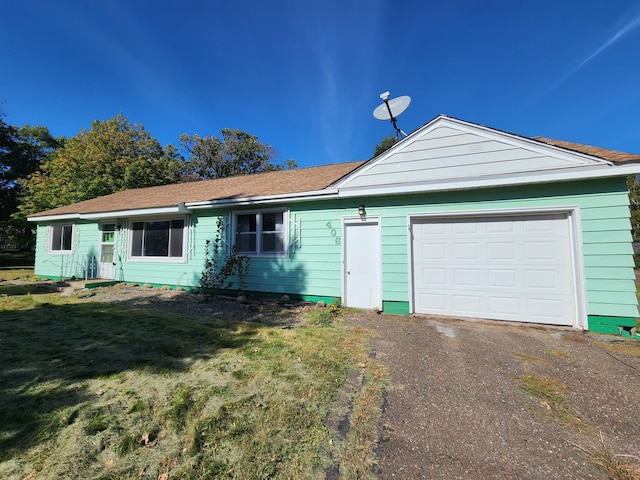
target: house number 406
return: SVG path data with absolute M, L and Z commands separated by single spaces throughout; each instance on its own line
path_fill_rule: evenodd
M 331 221 L 329 221 L 326 223 L 326 227 L 330 230 L 330 235 L 333 237 L 335 237 L 335 243 L 336 245 L 340 245 L 341 244 L 341 240 L 339 236 L 337 236 L 337 230 L 331 226 Z

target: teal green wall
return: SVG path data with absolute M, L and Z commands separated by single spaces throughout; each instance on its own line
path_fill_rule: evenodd
M 58 279 L 63 278 L 67 279 L 74 277 L 80 279 L 85 278 L 85 272 L 87 264 L 87 259 L 97 255 L 99 235 L 99 224 L 92 222 L 75 222 L 74 231 L 72 240 L 74 248 L 72 253 L 68 254 L 62 253 L 49 253 L 49 245 L 50 239 L 48 231 L 48 225 L 41 224 L 37 225 L 37 235 L 35 261 L 35 274 L 42 277 Z M 50 224 L 69 224 L 74 222 L 66 221 L 64 222 L 53 222 Z
M 385 301 L 408 301 L 407 214 L 430 213 L 453 211 L 477 211 L 509 208 L 562 207 L 580 206 L 580 210 L 587 298 L 589 315 L 632 317 L 638 316 L 635 288 L 627 188 L 625 178 L 583 182 L 561 183 L 513 188 L 473 190 L 412 196 L 393 197 L 365 200 L 368 214 L 382 216 L 383 289 Z
M 587 181 L 423 194 L 301 202 L 288 205 L 291 217 L 301 228 L 290 228 L 292 249 L 288 258 L 252 258 L 247 291 L 293 294 L 310 297 L 341 297 L 341 217 L 357 215 L 357 206 L 364 202 L 368 215 L 380 216 L 382 228 L 382 261 L 383 305 L 395 313 L 408 313 L 409 287 L 407 232 L 407 215 L 423 213 L 488 210 L 578 206 L 580 210 L 588 311 L 590 317 L 621 317 L 634 318 L 638 316 L 635 288 L 627 189 L 625 178 Z M 205 241 L 214 238 L 217 218 L 212 211 L 202 210 L 190 216 L 195 225 L 189 236 L 187 261 L 181 263 L 129 261 L 126 257 L 126 230 L 120 233 L 120 258 L 117 279 L 131 282 L 188 286 L 197 286 L 203 265 Z M 56 276 L 60 273 L 59 255 L 48 255 L 43 240 L 43 226 L 39 226 L 35 274 Z M 78 228 L 80 232 L 77 257 L 98 250 L 98 223 L 82 223 Z M 215 215 L 229 215 L 230 210 L 216 210 Z

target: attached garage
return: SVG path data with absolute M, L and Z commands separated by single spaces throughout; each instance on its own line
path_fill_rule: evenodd
M 390 313 L 421 314 L 569 326 L 606 333 L 634 335 L 638 315 L 626 176 L 640 173 L 640 155 L 539 137 L 527 138 L 441 115 L 334 184 L 340 198 L 352 205 L 366 206 L 366 213 L 379 218 L 381 231 L 382 311 Z
M 553 213 L 541 213 L 486 215 L 464 215 L 448 217 L 411 217 L 413 291 L 414 311 L 418 313 L 561 325 L 577 325 L 576 303 L 575 257 L 569 212 Z

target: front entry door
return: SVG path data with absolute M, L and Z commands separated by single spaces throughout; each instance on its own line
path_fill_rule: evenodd
M 381 308 L 381 256 L 379 223 L 377 219 L 368 219 L 364 221 L 360 218 L 351 220 L 345 219 L 344 225 L 343 299 L 345 306 L 370 309 Z
M 106 223 L 101 225 L 100 238 L 100 249 L 98 261 L 98 278 L 105 279 L 115 279 L 115 274 L 116 258 L 115 256 L 116 224 L 112 223 Z

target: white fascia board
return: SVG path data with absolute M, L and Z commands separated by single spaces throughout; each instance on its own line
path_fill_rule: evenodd
M 272 195 L 226 199 L 202 201 L 196 202 L 189 202 L 185 203 L 185 207 L 190 210 L 230 206 L 237 206 L 274 203 L 285 201 L 292 202 L 309 200 L 321 197 L 338 196 L 338 189 L 332 188 L 321 190 L 311 191 L 278 195 Z
M 74 219 L 79 220 L 94 220 L 140 216 L 149 216 L 180 213 L 188 213 L 189 210 L 185 208 L 184 204 L 170 207 L 122 210 L 112 212 L 92 213 L 86 213 L 82 214 L 78 213 L 57 215 L 53 215 L 37 217 L 27 217 L 29 221 L 39 222 Z
M 52 215 L 36 217 L 27 217 L 27 221 L 36 222 L 41 222 L 59 220 L 63 220 L 80 219 L 80 214 L 76 213 L 71 213 L 73 214 Z
M 622 177 L 640 174 L 640 163 L 617 166 L 601 166 L 593 168 L 563 170 L 562 172 L 547 171 L 528 174 L 519 174 L 515 176 L 507 176 L 479 179 L 462 180 L 458 179 L 452 181 L 436 182 L 429 184 L 422 183 L 401 184 L 365 187 L 359 187 L 351 189 L 346 188 L 340 189 L 339 197 L 344 198 L 371 195 L 399 194 L 464 190 L 479 188 L 497 187 L 543 183 L 552 183 L 576 180 L 582 180 L 615 177 Z
M 119 218 L 139 216 L 149 216 L 180 213 L 188 213 L 188 209 L 184 208 L 184 204 L 178 204 L 180 205 L 169 207 L 153 208 L 126 210 L 117 211 L 113 212 L 95 213 L 81 215 L 80 219 L 98 219 Z

